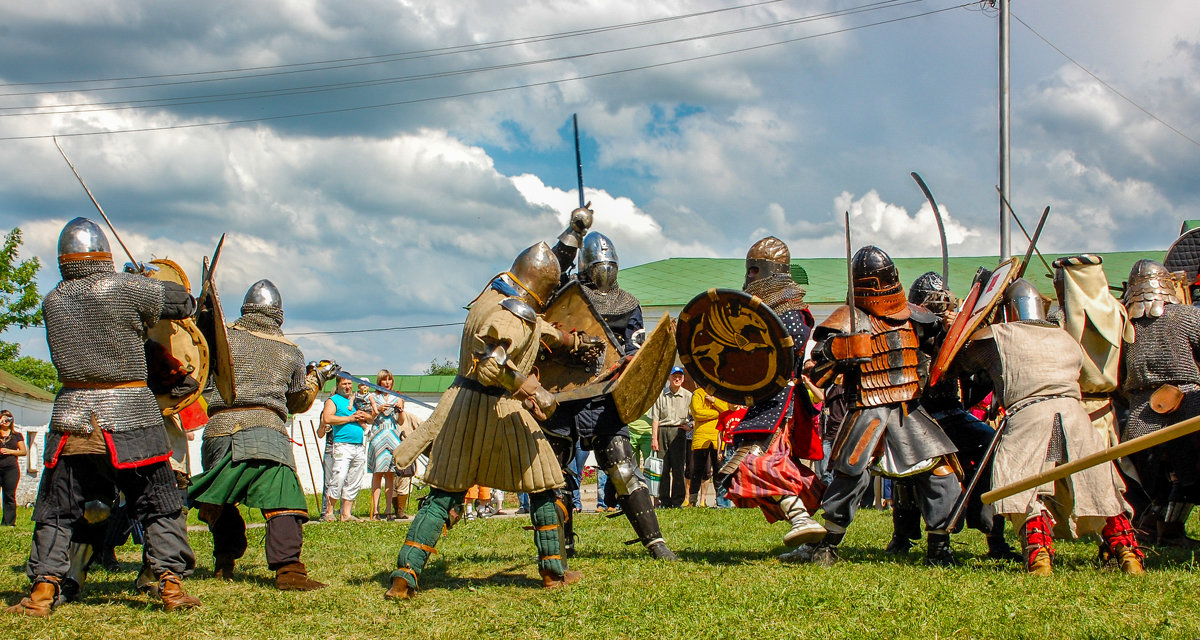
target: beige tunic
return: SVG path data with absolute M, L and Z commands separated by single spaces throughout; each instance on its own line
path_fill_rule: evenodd
M 396 449 L 395 456 L 399 467 L 410 465 L 432 442 L 429 462 L 425 474 L 425 482 L 448 492 L 462 492 L 475 485 L 510 491 L 531 493 L 563 487 L 565 483 L 554 453 L 538 423 L 522 404 L 506 393 L 502 396 L 490 395 L 454 385 L 444 393 L 432 415 Z M 484 344 L 506 344 L 509 361 L 517 371 L 528 374 L 534 366 L 542 335 L 557 331 L 539 316 L 535 325 L 525 321 L 500 305 L 506 296 L 490 288 L 478 298 L 467 315 L 460 352 L 460 376 L 475 379 L 484 386 L 499 386 L 494 367 L 476 367 L 476 355 L 485 351 Z
M 1067 460 L 1077 459 L 1106 448 L 1107 442 L 1101 431 L 1095 428 L 1080 402 L 1079 373 L 1083 363 L 1083 351 L 1071 336 L 1060 328 L 1017 323 L 992 325 L 991 331 L 1000 360 L 1000 382 L 996 385 L 1003 404 L 1009 413 L 1004 433 L 997 448 L 993 465 L 993 486 L 1002 486 L 1030 476 L 1054 466 L 1046 457 L 1056 415 L 1061 416 Z M 1018 517 L 1035 515 L 1041 510 L 1040 502 L 1051 509 L 1057 522 L 1056 534 L 1084 535 L 1098 531 L 1106 518 L 1128 510 L 1122 495 L 1124 487 L 1113 464 L 1102 464 L 1075 474 L 1054 484 L 1043 485 L 998 501 L 993 505 L 997 513 Z

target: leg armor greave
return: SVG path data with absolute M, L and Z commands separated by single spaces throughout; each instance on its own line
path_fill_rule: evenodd
M 563 544 L 563 527 L 560 518 L 560 507 L 554 492 L 549 490 L 530 494 L 530 516 L 534 532 L 534 542 L 538 552 L 538 562 L 539 570 L 561 578 L 566 574 L 567 564 L 562 552 Z
M 408 530 L 405 541 L 397 557 L 397 569 L 391 574 L 391 578 L 402 578 L 415 590 L 418 585 L 418 578 L 442 533 L 453 525 L 462 511 L 462 503 L 465 493 L 450 493 L 434 488 L 422 502 L 419 510 Z
M 618 503 L 631 524 L 640 542 L 649 549 L 657 557 L 673 556 L 665 545 L 649 491 L 643 478 L 628 437 L 617 435 L 609 439 L 601 446 L 596 448 L 597 461 L 605 470 L 616 491 Z

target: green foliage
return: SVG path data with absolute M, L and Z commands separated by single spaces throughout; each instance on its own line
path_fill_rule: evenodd
M 425 375 L 456 375 L 458 372 L 458 362 L 447 358 L 441 360 L 434 358 L 424 372 Z
M 0 360 L 0 368 L 18 376 L 27 381 L 51 393 L 57 393 L 62 386 L 58 379 L 57 371 L 51 362 L 30 356 L 20 356 L 15 358 Z M 4 343 L 4 346 L 17 346 Z
M 23 328 L 41 325 L 42 315 L 40 306 L 41 298 L 36 285 L 36 276 L 41 265 L 37 256 L 23 261 L 18 261 L 19 248 L 22 242 L 22 234 L 20 228 L 14 228 L 5 236 L 3 250 L 0 256 L 0 332 L 13 325 Z

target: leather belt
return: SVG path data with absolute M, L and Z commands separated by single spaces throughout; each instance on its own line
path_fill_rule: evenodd
M 509 391 L 499 386 L 486 386 L 475 380 L 457 374 L 452 384 L 455 386 L 491 396 L 502 397 L 509 395 Z
M 63 388 L 70 389 L 78 389 L 101 390 L 127 388 L 143 388 L 147 387 L 147 383 L 144 380 L 140 381 L 107 382 L 75 381 L 62 381 Z

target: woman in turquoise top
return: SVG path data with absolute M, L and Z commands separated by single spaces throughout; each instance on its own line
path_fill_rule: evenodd
M 326 476 L 326 502 L 324 520 L 332 519 L 332 509 L 335 502 L 341 500 L 341 520 L 346 521 L 358 520 L 351 513 L 366 466 L 366 449 L 363 444 L 364 432 L 363 423 L 369 424 L 375 417 L 370 411 L 355 410 L 353 404 L 354 382 L 342 377 L 337 383 L 337 392 L 327 400 L 322 413 L 318 437 L 322 437 L 331 430 L 333 435 L 332 462 Z

